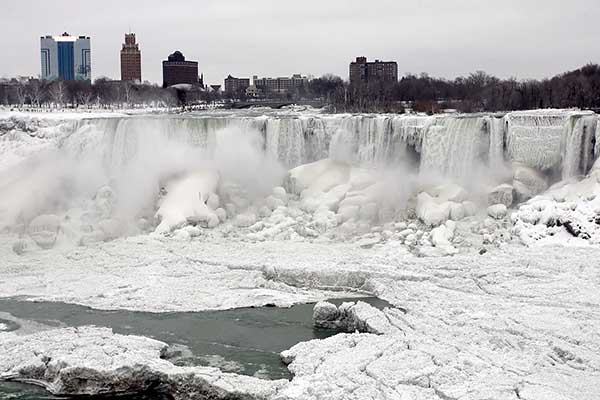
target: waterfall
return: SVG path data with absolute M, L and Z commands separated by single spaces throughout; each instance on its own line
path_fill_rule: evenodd
M 569 113 L 549 111 L 551 112 L 517 112 L 508 114 L 505 118 L 508 125 L 506 141 L 508 158 L 513 161 L 518 162 L 543 171 L 549 170 L 561 165 L 562 157 L 562 142 L 568 120 Z
M 328 157 L 329 137 L 325 122 L 319 119 L 311 118 L 306 119 L 294 118 L 277 118 L 275 119 L 268 119 L 266 123 L 266 150 L 287 167 L 292 168 L 299 165 L 319 160 Z
M 581 116 L 578 115 L 570 117 L 565 128 L 564 145 L 564 158 L 562 168 L 562 177 L 565 179 L 578 175 L 587 173 L 591 168 L 593 163 L 594 157 L 593 138 L 596 132 L 597 119 L 595 115 L 587 115 Z
M 436 125 L 429 128 L 423 139 L 420 171 L 424 173 L 436 173 L 455 178 L 468 178 L 471 174 L 478 161 L 484 161 L 487 152 L 485 148 L 487 123 L 484 117 L 448 117 L 439 119 Z
M 505 118 L 500 118 L 490 117 L 488 121 L 490 133 L 489 156 L 489 165 L 491 169 L 496 170 L 503 167 L 505 161 L 504 156 L 505 130 Z
M 112 169 L 123 167 L 134 157 L 144 157 L 151 161 L 153 155 L 161 152 L 166 144 L 179 144 L 210 153 L 219 142 L 220 132 L 231 129 L 237 135 L 255 135 L 263 149 L 287 169 L 329 157 L 334 160 L 367 167 L 378 167 L 384 165 L 400 165 L 417 162 L 421 173 L 431 173 L 467 180 L 477 166 L 488 166 L 493 170 L 499 169 L 507 162 L 518 162 L 541 171 L 560 171 L 563 179 L 588 172 L 600 152 L 600 126 L 597 115 L 591 112 L 556 110 L 511 112 L 505 115 L 394 115 L 382 114 L 360 115 L 289 114 L 253 115 L 147 116 L 83 119 L 60 143 L 64 150 L 85 158 L 93 154 L 101 156 L 107 166 Z

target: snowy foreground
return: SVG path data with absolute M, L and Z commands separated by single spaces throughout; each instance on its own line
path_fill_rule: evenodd
M 596 263 L 600 250 L 593 248 L 536 248 L 512 247 L 480 255 L 456 256 L 445 260 L 407 257 L 392 244 L 365 250 L 355 245 L 290 243 L 266 244 L 204 243 L 184 244 L 145 238 L 114 241 L 94 248 L 75 249 L 66 253 L 42 252 L 19 259 L 4 248 L 3 259 L 7 261 L 0 278 L 0 293 L 7 296 L 27 295 L 33 298 L 72 302 L 99 308 L 128 308 L 142 310 L 199 310 L 208 308 L 263 304 L 285 299 L 299 301 L 332 296 L 319 290 L 365 291 L 387 300 L 397 308 L 384 311 L 393 329 L 381 335 L 367 334 L 344 334 L 320 341 L 301 343 L 284 354 L 295 377 L 291 382 L 265 383 L 253 378 L 239 378 L 208 369 L 182 370 L 159 358 L 161 345 L 146 339 L 113 335 L 105 330 L 54 330 L 28 336 L 0 333 L 0 375 L 42 380 L 57 392 L 95 389 L 69 385 L 69 380 L 84 374 L 95 374 L 110 382 L 107 387 L 131 390 L 140 388 L 137 371 L 150 382 L 152 374 L 165 374 L 160 382 L 174 382 L 192 374 L 202 382 L 184 386 L 233 389 L 260 398 L 305 398 L 524 399 L 596 399 L 600 382 L 600 310 L 599 272 Z
M 210 310 L 269 305 L 286 306 L 298 303 L 369 294 L 388 301 L 393 307 L 381 312 L 357 305 L 349 333 L 299 344 L 281 354 L 294 376 L 290 382 L 239 376 L 204 367 L 178 367 L 161 357 L 167 345 L 148 338 L 117 335 L 104 328 L 31 328 L 8 332 L 0 324 L 0 378 L 36 383 L 57 394 L 125 393 L 161 389 L 177 398 L 306 399 L 528 399 L 600 399 L 600 125 L 596 114 L 572 110 L 548 110 L 502 115 L 446 116 L 334 116 L 285 112 L 274 115 L 130 116 L 116 115 L 43 117 L 15 113 L 0 116 L 0 296 L 79 304 L 99 309 L 161 312 Z M 349 309 L 320 303 L 315 307 L 315 323 L 321 327 L 347 324 Z

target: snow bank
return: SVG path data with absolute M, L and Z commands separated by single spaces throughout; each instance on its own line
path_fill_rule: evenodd
M 519 236 L 522 242 L 528 245 L 538 244 L 579 245 L 600 244 L 600 162 L 597 161 L 589 175 L 581 180 L 573 179 L 561 182 L 553 186 L 543 194 L 535 197 L 519 207 L 518 211 L 512 215 L 515 233 Z

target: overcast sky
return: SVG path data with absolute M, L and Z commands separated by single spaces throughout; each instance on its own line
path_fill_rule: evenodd
M 144 81 L 162 82 L 161 60 L 178 48 L 189 59 L 198 61 L 206 83 L 220 83 L 227 74 L 238 76 L 282 76 L 298 73 L 317 76 L 332 72 L 347 79 L 349 62 L 357 56 L 397 61 L 400 74 L 427 72 L 432 75 L 451 78 L 477 70 L 483 70 L 502 77 L 543 78 L 593 62 L 600 63 L 600 0 L 304 0 L 298 1 L 276 0 L 94 0 L 77 1 L 0 0 L 0 76 L 40 75 L 40 35 L 68 32 L 74 35 L 87 35 L 92 37 L 92 76 L 120 77 L 119 53 L 124 33 L 130 29 L 137 34 L 142 51 L 142 72 Z

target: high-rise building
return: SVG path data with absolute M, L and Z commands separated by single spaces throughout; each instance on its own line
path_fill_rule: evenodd
M 66 80 L 91 80 L 91 52 L 90 37 L 82 36 L 72 36 L 65 32 L 59 36 L 53 36 L 49 35 L 41 37 L 41 75 L 42 79 L 49 80 L 61 79 Z
M 137 43 L 136 42 L 136 37 L 135 33 L 125 34 L 125 42 L 122 46 L 122 49 L 120 54 L 121 62 L 121 81 L 128 81 L 141 82 L 141 52 Z
M 350 63 L 349 72 L 350 84 L 357 84 L 377 81 L 386 82 L 398 82 L 398 70 L 397 63 L 392 61 L 383 62 L 385 61 L 376 60 L 373 62 L 368 62 L 366 57 L 357 57 L 355 61 Z
M 231 94 L 236 94 L 246 90 L 250 85 L 250 78 L 237 78 L 230 75 L 224 80 L 225 92 Z
M 173 54 L 169 55 L 168 60 L 162 61 L 163 69 L 163 87 L 166 87 L 178 84 L 188 84 L 197 85 L 201 84 L 198 74 L 198 62 L 194 61 L 186 61 L 184 55 L 179 51 L 175 51 Z

